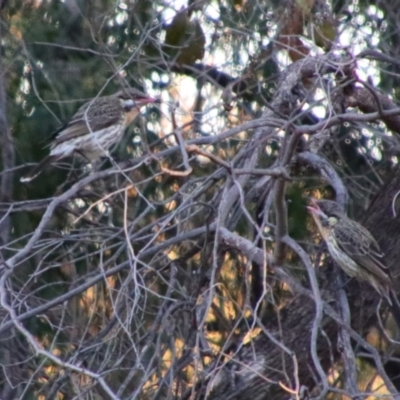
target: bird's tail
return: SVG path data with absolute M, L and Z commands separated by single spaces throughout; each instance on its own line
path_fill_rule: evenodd
M 396 295 L 393 290 L 390 290 L 389 293 L 390 302 L 390 306 L 391 312 L 399 329 L 400 329 L 400 303 Z
M 50 155 L 45 158 L 37 165 L 26 175 L 20 178 L 20 182 L 22 182 L 26 183 L 31 181 L 37 177 L 44 170 L 48 167 L 48 165 L 55 161 L 59 158 L 58 156 Z

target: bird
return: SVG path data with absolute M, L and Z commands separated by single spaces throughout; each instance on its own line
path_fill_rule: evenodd
M 29 182 L 34 179 L 51 164 L 63 158 L 71 156 L 73 153 L 77 153 L 92 162 L 103 156 L 107 155 L 110 147 L 120 141 L 127 126 L 139 115 L 141 107 L 147 104 L 160 102 L 159 100 L 151 97 L 144 93 L 134 88 L 123 89 L 112 95 L 99 97 L 95 98 L 81 106 L 66 125 L 62 126 L 57 132 L 56 136 L 50 145 L 50 154 L 46 157 L 26 175 L 19 180 L 22 182 Z
M 394 289 L 393 281 L 388 268 L 384 260 L 384 255 L 375 239 L 369 231 L 357 222 L 347 217 L 342 207 L 337 202 L 330 200 L 321 200 L 311 199 L 310 204 L 307 208 L 311 214 L 322 237 L 326 243 L 329 253 L 338 266 L 348 275 L 370 284 L 387 301 L 392 308 L 393 315 L 400 328 L 400 307 Z

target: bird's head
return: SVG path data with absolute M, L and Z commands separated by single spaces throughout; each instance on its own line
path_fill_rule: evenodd
M 310 205 L 306 207 L 313 217 L 315 221 L 320 229 L 329 229 L 334 227 L 340 221 L 344 214 L 342 207 L 336 202 L 329 200 L 322 200 L 310 199 Z
M 127 89 L 123 89 L 116 94 L 117 98 L 118 98 L 125 113 L 124 114 L 125 120 L 124 122 L 127 127 L 138 115 L 141 107 L 147 104 L 154 103 L 160 103 L 159 99 L 153 98 L 137 89 L 133 88 L 129 88 Z
M 126 88 L 128 89 L 123 89 L 119 91 L 116 95 L 121 101 L 124 107 L 125 111 L 129 111 L 135 108 L 139 108 L 146 104 L 155 103 L 159 103 L 160 101 L 159 99 L 153 98 L 137 89 L 133 88 Z

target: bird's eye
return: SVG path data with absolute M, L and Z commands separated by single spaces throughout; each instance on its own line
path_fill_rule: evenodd
M 321 216 L 320 221 L 321 225 L 324 227 L 329 227 L 330 223 L 329 225 L 329 221 L 328 218 L 322 217 Z
M 325 215 L 323 216 L 321 216 L 320 221 L 322 226 L 328 228 L 333 226 L 337 224 L 338 220 L 337 218 L 333 217 L 329 217 Z
M 126 111 L 130 111 L 135 105 L 135 103 L 132 99 L 128 99 L 123 101 L 124 107 L 124 108 Z

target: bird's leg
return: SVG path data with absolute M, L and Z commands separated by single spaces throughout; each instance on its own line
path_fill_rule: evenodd
M 99 158 L 96 160 L 91 162 L 91 170 L 94 171 L 99 171 L 103 165 L 104 166 L 107 162 L 108 161 L 110 161 L 110 157 L 108 153 L 107 155 L 103 155 Z
M 95 171 L 100 169 L 100 168 L 104 163 L 105 161 L 110 159 L 110 156 L 108 151 L 106 151 L 100 156 L 95 159 L 88 157 L 84 152 L 79 149 L 78 149 L 74 151 L 76 153 L 84 159 L 86 163 L 86 165 L 85 169 L 89 172 Z

